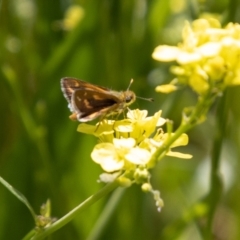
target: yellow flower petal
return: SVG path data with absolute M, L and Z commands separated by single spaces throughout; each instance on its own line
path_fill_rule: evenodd
M 91 124 L 82 123 L 78 125 L 77 130 L 79 132 L 81 132 L 87 134 L 93 134 L 94 136 L 94 131 L 96 130 L 96 126 L 90 125 Z
M 184 146 L 188 144 L 188 139 L 189 141 L 188 136 L 188 135 L 184 133 L 185 134 L 183 134 L 171 145 L 171 149 L 172 148 L 180 146 Z
M 148 111 L 147 110 L 143 110 L 135 109 L 136 110 L 132 110 L 128 111 L 127 116 L 129 119 L 134 120 L 142 120 L 146 118 L 148 114 Z
M 98 123 L 100 125 L 96 125 L 96 126 L 84 123 L 79 124 L 77 130 L 79 132 L 85 133 L 86 134 L 90 134 L 94 135 L 98 137 L 102 134 L 113 134 L 114 132 L 113 126 L 114 122 L 113 120 L 104 120 Z
M 122 133 L 126 132 L 128 133 L 133 131 L 133 126 L 132 122 L 127 119 L 123 119 L 125 120 L 115 122 L 114 126 L 114 130 L 115 130 Z
M 203 94 L 209 89 L 209 85 L 205 78 L 197 73 L 193 73 L 189 79 L 189 83 L 193 90 L 194 90 L 199 94 Z
M 192 155 L 188 154 L 181 153 L 179 152 L 175 152 L 169 151 L 166 155 L 173 157 L 175 157 L 185 159 L 191 159 L 192 157 Z
M 206 57 L 210 57 L 217 56 L 219 53 L 221 49 L 221 44 L 217 42 L 210 42 L 205 44 L 204 44 L 197 48 L 196 51 L 200 53 L 202 56 Z
M 161 117 L 160 117 L 157 122 L 156 126 L 161 127 L 159 126 L 163 126 L 166 122 L 166 119 L 165 119 Z
M 113 173 L 104 173 L 100 174 L 99 178 L 100 182 L 102 182 L 107 183 L 112 182 L 118 177 L 120 173 L 119 172 L 115 172 Z
M 176 58 L 178 59 L 176 59 L 179 64 L 183 64 L 183 65 L 187 64 L 191 64 L 197 62 L 199 62 L 200 61 L 202 57 L 201 54 L 200 54 L 196 52 L 183 52 Z
M 91 154 L 92 159 L 97 163 L 101 165 L 101 166 L 106 172 L 110 172 L 117 171 L 122 169 L 124 165 L 124 162 L 121 158 L 120 160 L 119 157 L 115 148 L 113 144 L 109 143 L 100 143 L 95 146 Z
M 135 139 L 131 138 L 126 138 L 126 139 L 124 138 L 120 139 L 114 138 L 113 141 L 114 146 L 117 148 L 125 148 L 129 149 L 135 146 L 136 142 Z
M 145 149 L 143 149 L 139 147 L 134 147 L 136 148 L 132 148 L 126 156 L 125 156 L 128 161 L 134 164 L 139 165 L 143 165 L 147 164 L 150 159 L 151 155 L 150 152 Z
M 164 84 L 166 85 L 161 85 L 156 87 L 155 90 L 158 92 L 165 93 L 169 93 L 177 90 L 177 87 L 175 85 L 169 84 Z
M 153 59 L 160 61 L 167 62 L 176 60 L 176 59 L 181 51 L 180 50 L 178 47 L 163 45 L 162 45 L 155 48 L 153 53 L 152 55 Z
M 109 156 L 110 157 L 105 158 L 100 164 L 103 170 L 105 170 L 107 172 L 112 172 L 117 171 L 122 169 L 124 165 L 124 161 L 116 161 L 116 159 Z

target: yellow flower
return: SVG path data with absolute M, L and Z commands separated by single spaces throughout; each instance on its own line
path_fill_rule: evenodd
M 103 169 L 107 172 L 112 172 L 122 170 L 130 170 L 135 169 L 136 166 L 141 165 L 146 165 L 151 157 L 151 153 L 146 149 L 140 147 L 136 145 L 135 139 L 131 138 L 124 138 L 118 139 L 114 138 L 112 143 L 100 143 L 95 146 L 92 152 L 91 157 L 96 163 L 100 164 Z
M 164 133 L 160 127 L 166 123 L 166 119 L 162 118 L 161 115 L 162 111 L 158 111 L 152 116 L 147 116 L 148 112 L 144 110 L 135 109 L 137 110 L 129 110 L 127 114 L 127 119 L 116 121 L 106 119 L 94 126 L 85 123 L 78 125 L 78 131 L 98 137 L 100 141 L 94 148 L 91 154 L 91 157 L 95 163 L 99 164 L 104 171 L 98 179 L 102 182 L 107 182 L 118 181 L 119 185 L 126 187 L 130 186 L 132 183 L 141 184 L 143 190 L 152 193 L 158 209 L 159 211 L 163 205 L 163 203 L 159 191 L 153 190 L 150 181 L 151 174 L 150 174 L 149 169 L 154 167 L 157 162 L 154 154 L 174 133 Z M 168 149 L 164 149 L 164 153 L 163 156 L 166 155 L 183 158 L 191 158 L 190 155 L 171 151 L 172 148 L 186 145 L 188 142 L 188 138 L 186 134 L 182 134 Z
M 112 142 L 114 137 L 119 138 L 124 138 L 131 137 L 135 139 L 137 143 L 148 137 L 155 131 L 156 127 L 159 127 L 165 124 L 165 119 L 161 118 L 161 111 L 159 111 L 152 116 L 147 118 L 148 110 L 141 110 L 137 109 L 132 111 L 128 111 L 127 115 L 127 119 L 116 121 L 106 119 L 100 122 L 97 127 L 86 123 L 79 124 L 77 131 L 87 134 L 93 135 L 99 138 L 103 142 Z
M 125 172 L 123 171 L 132 172 L 137 171 L 138 167 L 140 166 L 147 169 L 152 167 L 155 165 L 150 161 L 153 155 L 169 136 L 169 134 L 164 134 L 163 130 L 157 128 L 165 124 L 166 120 L 161 117 L 161 110 L 148 118 L 146 109 L 141 111 L 137 109 L 132 111 L 130 110 L 127 114 L 127 119 L 121 120 L 119 121 L 105 120 L 101 122 L 96 131 L 96 126 L 90 126 L 86 124 L 80 124 L 77 131 L 79 131 L 97 136 L 101 142 L 94 147 L 91 156 L 94 162 L 100 165 L 105 172 L 110 173 L 118 171 Z M 183 134 L 179 139 L 172 144 L 171 148 L 188 144 L 188 138 L 186 134 Z M 173 153 L 170 148 L 166 154 L 183 158 L 190 158 L 190 155 L 186 155 L 179 153 Z M 107 178 L 111 180 L 115 178 Z
M 218 91 L 220 94 L 226 87 L 240 84 L 239 58 L 240 50 L 240 25 L 238 24 L 229 23 L 225 28 L 222 28 L 220 22 L 212 17 L 208 19 L 200 19 L 193 21 L 193 23 L 186 22 L 182 32 L 183 41 L 176 46 L 171 46 L 163 45 L 156 47 L 152 55 L 155 60 L 168 62 L 171 61 L 175 61 L 180 65 L 171 68 L 172 72 L 178 77 L 169 85 L 159 86 L 155 89 L 160 92 L 170 92 L 176 90 L 173 86 L 180 84 L 187 84 L 196 92 L 200 95 L 203 95 L 210 91 Z

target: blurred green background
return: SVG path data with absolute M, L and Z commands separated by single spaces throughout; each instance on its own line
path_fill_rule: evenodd
M 156 62 L 151 57 L 154 48 L 160 44 L 177 44 L 181 38 L 181 30 L 185 20 L 191 21 L 197 18 L 205 11 L 219 15 L 225 24 L 229 21 L 240 22 L 240 1 L 215 0 L 136 0 L 132 1 L 126 0 L 84 0 L 0 0 L 0 145 L 0 175 L 18 190 L 23 193 L 37 212 L 42 204 L 49 198 L 52 203 L 52 216 L 59 218 L 104 186 L 96 181 L 102 170 L 90 159 L 90 154 L 96 141 L 92 136 L 87 136 L 76 132 L 78 123 L 70 121 L 68 117 L 70 113 L 60 88 L 60 78 L 68 76 L 79 78 L 89 82 L 119 90 L 125 90 L 131 78 L 135 79 L 132 89 L 138 96 L 155 98 L 155 102 L 151 103 L 138 100 L 131 108 L 148 109 L 150 115 L 163 108 L 163 116 L 173 120 L 175 128 L 180 124 L 182 107 L 194 105 L 197 97 L 189 90 L 183 90 L 169 95 L 157 94 L 154 90 L 157 85 L 169 81 L 172 77 L 169 73 L 169 65 Z M 190 144 L 181 151 L 194 155 L 192 160 L 165 158 L 152 172 L 153 187 L 160 190 L 165 203 L 161 213 L 157 212 L 152 195 L 141 192 L 140 186 L 132 186 L 124 191 L 97 239 L 162 239 L 191 239 L 198 240 L 203 239 L 206 220 L 203 209 L 196 203 L 208 193 L 210 185 L 210 160 L 214 137 L 216 133 L 216 106 L 214 106 L 206 121 L 201 125 L 189 132 Z M 240 201 L 239 161 L 240 155 L 240 129 L 239 86 L 227 91 L 224 100 L 217 104 L 226 111 L 224 118 L 226 129 L 222 129 L 221 171 L 224 186 L 222 195 L 216 199 L 217 205 L 213 225 L 214 239 L 240 239 Z M 0 184 L 0 239 L 22 239 L 34 226 L 34 222 L 27 208 Z M 52 239 L 87 239 L 110 196 L 101 200 L 81 214 L 70 223 L 52 235 Z

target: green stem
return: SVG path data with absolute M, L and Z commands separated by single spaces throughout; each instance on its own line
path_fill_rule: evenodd
M 69 222 L 78 214 L 82 211 L 90 206 L 100 199 L 119 186 L 119 185 L 116 180 L 115 182 L 110 183 L 105 186 L 98 192 L 87 199 L 68 213 L 66 215 L 55 222 L 49 227 L 45 229 L 32 238 L 30 239 L 34 240 L 38 240 L 43 239 L 49 235 L 56 231 L 65 225 Z
M 114 192 L 111 196 L 111 197 L 105 206 L 105 207 L 101 213 L 101 214 L 91 231 L 89 235 L 86 239 L 87 240 L 94 240 L 99 239 L 111 217 L 122 196 L 125 191 L 125 188 L 119 188 L 114 191 Z
M 225 135 L 226 123 L 227 112 L 228 110 L 226 107 L 226 93 L 222 98 L 220 103 L 218 107 L 218 109 L 216 121 L 216 130 L 212 153 L 211 161 L 210 190 L 208 197 L 208 203 L 209 209 L 207 217 L 207 223 L 205 233 L 205 240 L 209 240 L 213 238 L 212 233 L 212 227 L 213 225 L 215 212 L 218 205 L 218 203 L 221 197 L 223 187 L 222 184 L 222 179 L 220 173 L 220 159 L 221 155 L 224 136 Z
M 222 140 L 224 135 L 224 131 L 226 123 L 225 118 L 227 116 L 226 111 L 221 104 L 219 107 L 217 122 L 217 132 L 215 138 L 212 155 L 211 164 L 211 187 L 208 198 L 208 204 L 209 210 L 207 213 L 207 225 L 205 231 L 205 239 L 209 240 L 212 239 L 212 226 L 214 218 L 215 211 L 221 195 L 222 191 L 222 185 L 221 178 L 219 173 L 220 157 L 222 146 Z M 164 157 L 173 143 L 184 133 L 185 133 L 198 124 L 204 119 L 207 113 L 213 102 L 217 98 L 217 93 L 212 94 L 210 89 L 208 94 L 200 98 L 195 108 L 191 111 L 189 116 L 184 116 L 181 124 L 177 130 L 173 134 L 169 135 L 169 137 L 159 149 L 158 149 L 153 157 L 152 161 L 155 162 Z M 224 96 L 221 101 L 224 102 Z
M 217 95 L 211 93 L 211 90 L 209 90 L 209 93 L 199 98 L 198 102 L 195 108 L 191 111 L 189 116 L 183 116 L 183 119 L 181 124 L 178 129 L 173 133 L 175 134 L 170 134 L 169 136 L 164 143 L 155 153 L 152 158 L 151 163 L 155 163 L 153 165 L 159 160 L 163 157 L 165 156 L 171 146 L 182 134 L 187 132 L 188 131 L 196 125 L 200 123 L 207 113 L 212 103 L 215 99 Z
M 205 239 L 209 240 L 212 239 L 212 227 L 214 216 L 215 211 L 221 195 L 222 191 L 222 185 L 221 178 L 219 173 L 220 157 L 222 146 L 222 142 L 226 121 L 225 122 L 226 112 L 226 108 L 224 112 L 222 105 L 219 106 L 218 116 L 217 120 L 218 120 L 217 132 L 213 148 L 211 163 L 211 187 L 208 198 L 208 212 L 206 213 L 207 217 L 207 225 L 205 231 Z M 209 93 L 201 97 L 198 102 L 195 108 L 191 111 L 189 116 L 184 116 L 181 124 L 174 134 L 170 134 L 164 143 L 156 152 L 151 161 L 155 163 L 163 157 L 164 157 L 173 143 L 184 133 L 188 131 L 196 125 L 200 123 L 204 120 L 207 113 L 212 104 L 218 95 L 217 93 L 212 94 L 211 88 Z M 224 98 L 222 98 L 222 102 L 224 102 Z

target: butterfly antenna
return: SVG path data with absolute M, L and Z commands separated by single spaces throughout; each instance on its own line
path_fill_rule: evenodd
M 144 100 L 151 102 L 154 102 L 154 99 L 152 98 L 145 98 L 136 96 L 136 98 Z
M 145 98 L 136 96 L 136 98 L 144 100 L 151 102 L 155 101 L 154 100 L 153 98 Z M 134 80 L 132 79 L 131 78 L 129 85 L 127 89 L 127 92 L 129 90 Z
M 131 78 L 129 85 L 127 89 L 127 92 L 129 90 L 134 80 L 132 79 Z

